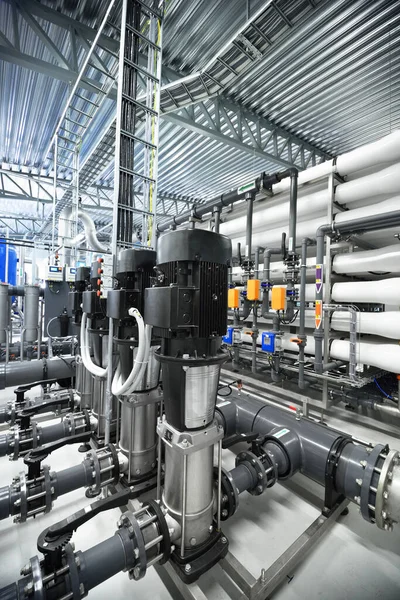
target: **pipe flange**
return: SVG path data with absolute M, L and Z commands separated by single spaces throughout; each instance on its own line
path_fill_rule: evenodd
M 45 497 L 45 501 L 44 512 L 45 514 L 50 512 L 52 508 L 52 488 L 53 490 L 50 474 L 50 467 L 47 465 L 43 465 L 42 470 L 44 478 Z
M 143 535 L 139 523 L 132 513 L 128 512 L 121 516 L 122 525 L 127 528 L 131 539 L 135 541 L 135 547 L 134 551 L 135 559 L 135 563 L 134 568 L 129 570 L 129 578 L 133 579 L 137 581 L 141 579 L 145 576 L 147 568 L 147 557 Z
M 235 514 L 239 505 L 239 493 L 230 472 L 223 467 L 221 470 L 221 500 L 222 500 L 220 509 L 221 511 L 221 520 L 224 521 L 228 519 Z M 218 477 L 218 468 L 214 467 L 214 474 L 216 480 Z
M 18 460 L 19 456 L 20 435 L 20 430 L 18 426 L 14 426 L 13 431 L 13 444 L 14 442 L 12 460 L 14 461 Z
M 251 467 L 255 470 L 258 481 L 254 488 L 246 490 L 252 495 L 261 495 L 264 491 L 267 486 L 268 482 L 266 472 L 264 466 L 261 462 L 256 455 L 249 451 L 245 451 L 238 454 L 235 461 L 235 465 L 236 467 L 243 463 L 249 463 Z
M 39 440 L 40 436 L 41 428 L 38 426 L 36 421 L 32 421 L 31 423 L 32 445 L 32 449 L 34 449 L 41 445 L 41 444 L 37 442 L 41 441 Z
M 400 458 L 400 453 L 396 450 L 389 451 L 381 469 L 381 473 L 379 479 L 377 487 L 375 507 L 375 514 L 376 524 L 380 529 L 389 530 L 393 529 L 393 521 L 388 510 L 388 504 L 387 500 L 389 493 L 390 482 L 391 482 L 393 475 L 393 468 L 399 464 Z
M 31 597 L 35 600 L 45 600 L 45 590 L 43 584 L 41 569 L 39 560 L 38 556 L 35 556 L 30 559 L 31 570 L 32 576 L 33 595 Z
M 27 518 L 28 507 L 27 500 L 27 492 L 26 477 L 25 472 L 20 472 L 19 476 L 20 498 L 20 516 L 15 519 L 16 522 L 26 522 Z
M 388 450 L 388 447 L 381 444 L 377 444 L 370 453 L 368 459 L 367 464 L 363 463 L 364 473 L 362 481 L 362 486 L 360 492 L 360 507 L 361 513 L 364 519 L 370 522 L 374 522 L 376 515 L 376 510 L 374 511 L 370 509 L 371 488 L 374 474 L 376 473 L 377 464 L 382 454 L 386 454 Z

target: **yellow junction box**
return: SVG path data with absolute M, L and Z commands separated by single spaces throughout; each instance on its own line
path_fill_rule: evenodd
M 239 290 L 235 288 L 232 288 L 228 290 L 228 308 L 234 309 L 239 308 Z
M 271 308 L 274 310 L 285 310 L 286 288 L 280 287 L 274 287 L 272 288 L 271 299 Z
M 254 301 L 259 300 L 260 294 L 260 280 L 256 279 L 249 279 L 247 283 L 247 299 L 251 301 Z

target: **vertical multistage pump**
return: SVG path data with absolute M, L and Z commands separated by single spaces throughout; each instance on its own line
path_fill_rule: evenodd
M 161 338 L 161 347 L 157 357 L 162 366 L 165 416 L 159 424 L 158 433 L 165 446 L 165 483 L 162 501 L 169 515 L 180 523 L 182 534 L 173 557 L 179 573 L 187 579 L 194 578 L 219 559 L 227 546 L 226 538 L 219 531 L 219 502 L 215 503 L 213 452 L 216 443 L 221 451 L 222 431 L 213 420 L 221 365 L 229 357 L 221 349 L 221 338 L 226 330 L 228 268 L 231 258 L 231 243 L 228 238 L 208 231 L 190 229 L 167 233 L 160 238 L 157 251 L 156 285 L 146 291 L 145 321 L 152 325 L 154 334 Z M 218 477 L 217 494 L 221 488 Z M 216 528 L 213 521 L 217 511 Z M 197 562 L 201 556 L 201 567 Z
M 160 364 L 155 359 L 155 352 L 159 345 L 159 341 L 151 335 L 151 328 L 143 325 L 144 301 L 145 289 L 150 286 L 150 280 L 154 275 L 154 269 L 156 262 L 156 253 L 150 250 L 140 249 L 126 249 L 120 253 L 115 276 L 116 284 L 115 289 L 108 292 L 108 302 L 107 313 L 114 321 L 114 341 L 118 349 L 119 362 L 112 386 L 112 393 L 119 398 L 121 405 L 121 424 L 119 442 L 119 449 L 128 458 L 128 467 L 125 475 L 128 483 L 147 478 L 156 467 L 156 428 L 158 407 L 160 398 L 158 388 L 160 372 Z
M 102 259 L 93 262 L 91 266 L 89 290 L 82 292 L 83 303 L 82 301 L 81 344 L 82 358 L 85 366 L 94 377 L 94 381 L 92 411 L 98 420 L 97 437 L 103 439 L 105 431 L 105 378 L 107 373 L 108 323 L 106 312 L 107 308 L 107 299 L 102 294 Z M 116 412 L 114 411 L 112 416 L 113 430 L 115 431 Z M 93 361 L 90 355 L 93 354 Z

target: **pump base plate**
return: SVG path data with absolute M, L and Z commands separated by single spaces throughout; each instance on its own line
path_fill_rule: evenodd
M 184 583 L 192 583 L 217 563 L 221 559 L 225 557 L 228 551 L 229 545 L 228 540 L 223 533 L 214 531 L 210 536 L 208 542 L 198 549 L 190 550 L 186 550 L 185 557 L 181 558 L 178 550 L 172 553 L 170 561 L 177 573 Z

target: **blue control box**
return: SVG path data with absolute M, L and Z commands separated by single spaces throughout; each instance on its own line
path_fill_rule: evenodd
M 233 343 L 233 335 L 234 327 L 228 327 L 226 335 L 222 337 L 222 342 L 228 344 L 232 345 Z
M 262 335 L 261 348 L 264 352 L 273 353 L 275 352 L 275 340 L 276 334 L 272 332 L 263 332 Z

